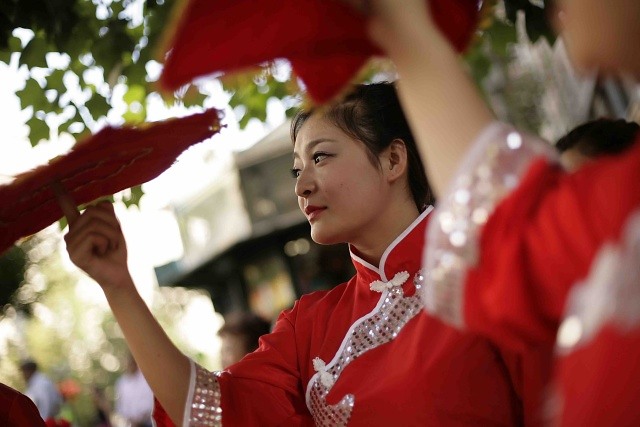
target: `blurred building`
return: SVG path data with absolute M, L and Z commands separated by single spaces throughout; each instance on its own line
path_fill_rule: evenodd
M 309 224 L 298 207 L 290 171 L 292 166 L 292 148 L 289 135 L 289 122 L 286 122 L 249 149 L 236 154 L 234 164 L 226 175 L 192 198 L 171 207 L 177 220 L 184 249 L 182 258 L 154 269 L 160 286 L 179 286 L 205 289 L 211 294 L 215 310 L 224 315 L 229 312 L 248 309 L 269 319 L 274 319 L 281 310 L 290 307 L 297 298 L 306 293 L 334 286 L 350 278 L 354 272 L 346 245 L 319 246 L 311 240 Z

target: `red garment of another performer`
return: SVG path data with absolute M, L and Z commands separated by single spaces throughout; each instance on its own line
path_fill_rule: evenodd
M 234 71 L 278 58 L 289 58 L 294 70 L 304 83 L 312 99 L 320 104 L 331 100 L 353 79 L 370 57 L 382 53 L 370 42 L 366 28 L 366 19 L 340 0 L 262 0 L 258 2 L 242 0 L 189 0 L 175 12 L 179 17 L 169 43 L 167 57 L 159 83 L 167 90 L 174 90 L 196 78 L 216 72 Z M 461 51 L 467 46 L 475 30 L 479 4 L 478 0 L 431 0 L 430 4 L 435 21 L 454 46 Z
M 322 426 L 348 425 L 361 426 L 415 425 L 426 426 L 512 426 L 521 424 L 522 410 L 521 401 L 513 385 L 501 352 L 482 338 L 458 331 L 427 315 L 415 290 L 421 283 L 419 268 L 428 212 L 424 212 L 385 252 L 378 267 L 369 264 L 352 252 L 352 257 L 357 273 L 353 279 L 329 291 L 317 292 L 303 296 L 292 309 L 281 314 L 272 333 L 261 337 L 259 349 L 223 372 L 212 373 L 194 365 L 194 379 L 191 385 L 192 397 L 185 406 L 184 425 L 269 426 L 317 425 Z M 163 420 L 156 416 L 159 426 Z
M 604 245 L 595 258 L 587 278 L 572 289 L 567 300 L 566 316 L 559 330 L 557 341 L 558 354 L 555 370 L 554 399 L 549 402 L 550 415 L 555 425 L 568 426 L 640 426 L 640 365 L 637 360 L 640 353 L 640 257 L 640 209 L 626 223 L 619 243 Z
M 573 173 L 565 173 L 555 162 L 530 154 L 524 154 L 525 172 L 517 187 L 497 204 L 492 214 L 487 207 L 478 218 L 488 218 L 479 236 L 476 249 L 469 245 L 463 249 L 440 251 L 450 256 L 473 252 L 476 262 L 462 262 L 462 280 L 436 280 L 431 295 L 425 295 L 428 310 L 451 323 L 488 337 L 500 345 L 520 351 L 541 345 L 553 345 L 559 323 L 563 315 L 567 293 L 580 280 L 586 277 L 595 255 L 604 244 L 617 242 L 623 227 L 633 212 L 640 207 L 640 142 L 619 155 L 599 159 Z M 531 139 L 504 125 L 502 130 L 485 132 L 470 155 L 475 166 L 470 168 L 487 176 L 496 175 L 503 181 L 517 182 L 516 174 L 509 170 L 509 162 L 486 161 L 487 153 L 493 158 L 501 150 L 524 152 Z M 467 191 L 465 200 L 472 200 L 469 212 L 474 212 L 485 198 L 479 196 L 480 185 L 473 188 L 454 188 L 440 200 L 454 200 L 456 192 Z M 433 247 L 428 244 L 425 255 L 426 265 L 443 267 L 441 261 L 428 258 L 439 250 L 435 241 Z M 434 221 L 448 220 L 452 206 L 445 206 Z M 540 152 L 545 151 L 538 147 L 531 152 Z M 452 233 L 444 233 L 450 240 Z
M 614 325 L 606 325 L 593 341 L 565 356 L 559 358 L 555 366 L 556 375 L 555 380 L 558 384 L 555 398 L 558 400 L 552 403 L 554 408 L 558 413 L 555 425 L 566 426 L 640 426 L 640 364 L 638 358 L 640 351 L 640 324 L 629 332 Z
M 8 427 L 44 427 L 45 423 L 41 417 L 36 406 L 30 398 L 12 388 L 0 383 L 0 425 Z

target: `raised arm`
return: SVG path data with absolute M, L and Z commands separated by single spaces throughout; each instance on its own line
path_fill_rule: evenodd
M 395 0 L 373 0 L 366 2 L 355 0 L 344 0 L 357 7 L 361 4 L 367 4 L 370 9 L 364 12 L 370 14 L 369 30 L 372 40 L 380 46 L 394 63 L 399 73 L 398 88 L 402 103 L 419 147 L 432 189 L 439 195 L 444 192 L 471 144 L 481 131 L 494 120 L 493 114 L 484 102 L 467 73 L 458 55 L 434 24 L 426 0 L 405 0 L 400 3 Z
M 70 196 L 58 187 L 56 191 L 61 208 L 68 220 L 70 231 L 65 237 L 70 258 L 77 266 L 83 270 L 101 286 L 115 317 L 123 332 L 132 354 L 157 398 L 177 425 L 181 425 L 190 379 L 190 363 L 188 358 L 178 350 L 158 323 L 139 294 L 131 277 L 127 265 L 127 252 L 125 239 L 111 203 L 103 202 L 87 208 L 81 215 Z

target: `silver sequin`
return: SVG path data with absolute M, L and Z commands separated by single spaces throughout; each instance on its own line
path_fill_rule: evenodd
M 549 143 L 530 137 L 526 137 L 504 124 L 494 123 L 480 135 L 472 150 L 463 163 L 452 186 L 440 200 L 428 229 L 424 265 L 429 285 L 421 289 L 427 311 L 449 323 L 459 327 L 464 327 L 463 311 L 464 281 L 467 270 L 477 264 L 480 233 L 497 204 L 518 185 L 520 179 L 534 159 L 541 156 L 556 160 L 557 155 Z
M 594 259 L 589 273 L 585 280 L 574 287 L 567 298 L 565 318 L 558 331 L 556 344 L 559 354 L 565 354 L 583 346 L 595 338 L 601 327 L 607 324 L 614 324 L 622 331 L 640 327 L 640 262 L 640 211 L 638 211 L 628 220 L 619 243 L 610 243 L 603 246 Z
M 196 364 L 196 376 L 195 387 L 190 407 L 189 422 L 189 426 L 194 427 L 222 427 L 222 409 L 220 405 L 221 397 L 219 384 L 217 378 L 220 372 L 211 372 Z
M 410 297 L 405 297 L 401 286 L 395 286 L 382 294 L 383 301 L 379 308 L 361 320 L 350 331 L 343 341 L 342 350 L 338 357 L 326 366 L 326 372 L 332 375 L 334 384 L 348 365 L 364 353 L 386 343 L 396 338 L 406 324 L 423 309 L 423 305 L 418 293 Z M 355 403 L 355 397 L 352 393 L 346 395 L 335 405 L 327 405 L 326 398 L 332 387 L 325 386 L 320 379 L 320 372 L 312 378 L 308 387 L 307 404 L 317 426 L 347 426 Z M 424 277 L 418 272 L 414 277 L 414 284 L 419 285 Z

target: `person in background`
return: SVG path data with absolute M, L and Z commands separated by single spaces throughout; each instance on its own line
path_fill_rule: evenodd
M 44 374 L 40 371 L 36 362 L 30 359 L 22 362 L 20 369 L 27 386 L 25 393 L 35 404 L 41 416 L 45 421 L 56 417 L 60 410 L 62 403 L 62 397 L 54 383 Z
M 92 389 L 92 399 L 96 409 L 96 414 L 94 423 L 94 427 L 111 427 L 111 413 L 112 411 L 110 403 L 105 394 L 104 388 L 96 385 Z
M 128 426 L 135 427 L 151 427 L 151 416 L 153 409 L 153 394 L 146 380 L 132 355 L 128 355 L 126 372 L 122 374 L 115 384 L 115 415 L 120 418 L 126 421 Z
M 587 122 L 576 127 L 558 140 L 555 145 L 560 154 L 560 162 L 567 171 L 575 171 L 585 164 L 601 156 L 618 154 L 624 151 L 634 143 L 640 129 L 640 125 L 621 119 L 601 118 Z
M 9 427 L 45 427 L 44 421 L 40 415 L 38 409 L 30 398 L 16 390 L 4 384 L 0 383 L 0 426 Z
M 256 314 L 245 312 L 237 312 L 226 316 L 224 324 L 217 333 L 221 340 L 221 349 L 220 353 L 222 368 L 225 369 L 239 361 L 247 354 L 255 351 L 258 347 L 260 337 L 270 332 L 271 324 Z

